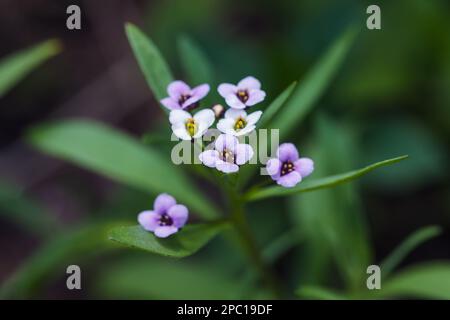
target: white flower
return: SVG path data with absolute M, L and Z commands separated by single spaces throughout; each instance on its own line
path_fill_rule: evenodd
M 251 132 L 255 129 L 255 125 L 259 120 L 262 114 L 262 111 L 257 111 L 252 113 L 248 115 L 244 110 L 234 109 L 228 109 L 225 113 L 224 118 L 218 122 L 217 127 L 221 132 L 232 135 L 237 136 L 241 136 L 247 134 Z
M 181 110 L 177 109 L 170 112 L 169 119 L 172 129 L 173 133 L 179 138 L 183 140 L 189 140 L 198 138 L 202 136 L 210 126 L 214 123 L 215 117 L 214 112 L 209 109 L 205 109 L 198 112 L 193 116 L 188 112 Z

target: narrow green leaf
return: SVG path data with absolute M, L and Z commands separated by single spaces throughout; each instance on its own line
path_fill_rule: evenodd
M 441 234 L 442 230 L 439 226 L 427 226 L 416 231 L 403 241 L 381 264 L 382 275 L 383 279 L 387 279 L 388 275 L 398 266 L 405 257 L 417 247 L 423 243 Z
M 55 40 L 49 40 L 47 41 L 32 47 L 13 54 L 5 58 L 0 61 L 0 98 L 18 82 L 28 75 L 32 70 L 36 68 L 49 58 L 57 54 L 61 51 L 61 46 L 59 41 Z
M 117 227 L 109 232 L 109 239 L 131 247 L 137 248 L 161 255 L 176 258 L 186 257 L 195 253 L 223 229 L 227 225 L 224 223 L 215 223 L 204 224 L 188 225 L 177 233 L 167 238 L 162 239 L 155 236 L 152 233 L 145 230 L 140 226 L 129 226 Z
M 368 297 L 379 298 L 405 297 L 439 299 L 450 299 L 450 264 L 443 262 L 433 262 L 414 266 L 392 276 L 389 281 L 384 281 L 381 286 L 381 290 L 377 290 L 368 295 Z
M 173 81 L 173 77 L 167 63 L 166 62 L 156 46 L 138 27 L 130 23 L 127 23 L 125 28 L 128 39 L 141 70 L 142 71 L 149 86 L 158 101 L 167 96 L 166 89 L 169 83 Z
M 280 139 L 282 140 L 287 137 L 291 130 L 298 126 L 299 124 L 320 98 L 338 70 L 351 46 L 356 35 L 355 29 L 351 28 L 342 35 L 336 41 L 307 75 L 296 87 L 289 100 L 279 112 L 270 124 L 270 128 L 280 129 Z
M 30 131 L 27 138 L 31 144 L 42 151 L 69 161 L 115 180 L 148 192 L 166 192 L 173 195 L 179 202 L 187 205 L 192 213 L 197 214 L 205 218 L 217 217 L 218 211 L 188 179 L 182 170 L 171 163 L 171 159 L 162 157 L 157 151 L 148 146 L 144 146 L 131 137 L 102 124 L 90 121 L 73 120 L 50 124 L 40 125 Z
M 366 174 L 374 169 L 398 162 L 407 158 L 409 156 L 406 155 L 378 162 L 360 169 L 315 180 L 306 180 L 305 182 L 301 182 L 298 186 L 291 188 L 285 188 L 278 186 L 274 186 L 259 190 L 250 190 L 245 197 L 249 201 L 253 201 L 271 197 L 285 196 L 302 192 L 306 192 L 325 188 L 329 188 L 355 179 Z
M 181 36 L 178 40 L 178 47 L 180 59 L 184 70 L 188 78 L 189 83 L 193 85 L 197 85 L 205 83 L 211 84 L 214 82 L 213 69 L 212 65 L 209 61 L 208 57 L 200 49 L 192 39 L 186 36 Z
M 316 286 L 301 286 L 300 288 L 296 290 L 296 295 L 302 298 L 318 300 L 347 300 L 348 298 L 343 295 L 339 293 L 337 293 L 327 288 L 324 288 Z

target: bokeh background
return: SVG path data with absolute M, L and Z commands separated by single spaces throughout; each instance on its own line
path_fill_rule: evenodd
M 214 69 L 216 82 L 234 82 L 249 74 L 261 79 L 270 101 L 294 80 L 301 79 L 333 41 L 351 24 L 362 29 L 343 66 L 317 105 L 292 136 L 303 154 L 315 156 L 318 175 L 333 174 L 402 154 L 410 154 L 410 159 L 395 166 L 378 171 L 351 185 L 282 200 L 257 203 L 249 208 L 251 222 L 261 247 L 268 247 L 279 237 L 284 249 L 274 263 L 274 268 L 289 288 L 295 289 L 299 283 L 319 284 L 345 291 L 362 284 L 354 275 L 365 262 L 379 262 L 411 233 L 427 225 L 439 225 L 443 231 L 440 235 L 421 245 L 402 262 L 401 268 L 423 261 L 450 259 L 450 185 L 449 180 L 450 90 L 450 4 L 447 0 L 343 1 L 321 0 L 239 1 L 211 0 L 97 1 L 3 0 L 0 4 L 0 58 L 48 39 L 60 39 L 62 51 L 42 65 L 0 99 L 0 173 L 0 282 L 5 283 L 54 235 L 102 219 L 134 219 L 138 212 L 151 206 L 154 196 L 128 188 L 78 167 L 42 154 L 23 142 L 23 133 L 31 126 L 45 121 L 79 117 L 99 120 L 138 137 L 166 125 L 166 120 L 139 70 L 124 33 L 124 23 L 130 21 L 140 26 L 158 45 L 178 78 L 183 78 L 177 46 L 177 38 L 185 34 L 203 49 Z M 248 269 L 246 259 L 221 237 L 215 240 L 198 254 L 183 261 L 168 261 L 139 252 L 128 251 L 68 258 L 67 264 L 79 264 L 83 271 L 83 291 L 65 290 L 65 268 L 53 270 L 23 297 L 40 298 L 181 298 L 263 297 L 263 290 L 251 294 L 239 286 Z M 379 4 L 382 12 L 382 30 L 369 31 L 365 27 L 368 4 Z M 75 3 L 82 8 L 82 29 L 70 31 L 66 28 L 66 7 Z M 25 217 L 29 211 L 46 217 L 35 223 Z M 186 287 L 193 283 L 197 285 L 189 295 Z

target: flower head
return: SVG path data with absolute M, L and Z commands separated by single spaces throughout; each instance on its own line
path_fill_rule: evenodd
M 219 94 L 225 99 L 227 104 L 232 108 L 239 109 L 243 109 L 248 106 L 252 106 L 264 100 L 265 96 L 265 92 L 261 90 L 261 84 L 255 77 L 248 76 L 240 81 L 237 85 L 230 84 L 226 83 L 219 85 L 218 90 Z
M 239 171 L 239 165 L 242 165 L 247 162 L 252 158 L 254 153 L 252 147 L 246 144 L 240 144 L 237 138 L 231 135 L 221 134 L 216 140 L 214 144 L 214 149 L 202 152 L 199 156 L 200 161 L 205 165 L 209 167 L 215 168 L 220 171 L 226 173 L 231 173 Z
M 192 109 L 198 106 L 198 102 L 207 95 L 210 89 L 209 84 L 203 84 L 191 89 L 185 82 L 178 80 L 169 84 L 167 90 L 169 97 L 164 98 L 160 101 L 164 106 L 170 110 L 185 109 Z
M 291 143 L 282 143 L 277 150 L 277 158 L 270 159 L 266 164 L 266 169 L 272 179 L 276 181 L 280 185 L 284 187 L 293 187 L 299 183 L 303 178 L 311 174 L 314 169 L 314 164 L 312 160 L 308 158 L 300 158 L 296 147 Z
M 224 133 L 229 134 L 236 136 L 241 136 L 247 134 L 251 132 L 255 129 L 255 125 L 258 121 L 262 114 L 262 111 L 257 111 L 252 113 L 248 115 L 244 110 L 232 109 L 228 109 L 224 115 L 224 119 L 219 120 L 217 127 L 220 131 Z
M 188 210 L 186 206 L 176 203 L 176 200 L 170 195 L 163 193 L 158 196 L 154 201 L 153 210 L 149 210 L 139 213 L 138 218 L 138 222 L 145 230 L 153 232 L 158 237 L 165 238 L 175 233 L 186 224 L 188 217 Z
M 202 136 L 210 126 L 214 123 L 215 119 L 215 115 L 213 111 L 209 109 L 205 109 L 198 112 L 193 116 L 186 111 L 182 110 L 172 110 L 169 116 L 169 120 L 172 125 L 172 130 L 175 135 L 179 138 L 183 140 L 190 140 L 198 138 Z

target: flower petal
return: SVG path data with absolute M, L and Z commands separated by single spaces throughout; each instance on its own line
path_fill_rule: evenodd
M 289 187 L 293 187 L 299 183 L 302 179 L 300 174 L 296 171 L 292 171 L 292 172 L 280 177 L 277 181 L 278 184 L 284 187 L 291 188 Z
M 254 153 L 253 149 L 250 145 L 246 144 L 239 144 L 236 149 L 236 156 L 235 160 L 236 164 L 241 165 L 242 165 L 247 162 L 253 157 Z
M 160 101 L 161 104 L 168 109 L 171 110 L 181 109 L 181 107 L 177 101 L 170 97 L 168 97 L 161 100 Z
M 272 176 L 275 176 L 280 174 L 281 165 L 282 165 L 281 161 L 280 160 L 276 158 L 272 158 L 267 161 L 266 166 L 267 173 Z
M 247 119 L 247 113 L 243 110 L 230 108 L 225 112 L 224 117 L 227 119 L 231 119 L 236 120 L 239 118 Z
M 266 94 L 264 91 L 256 89 L 257 90 L 250 90 L 249 94 L 249 98 L 246 102 L 245 104 L 248 106 L 252 106 L 264 100 L 266 95 Z
M 239 143 L 238 139 L 235 137 L 231 135 L 227 134 L 222 134 L 216 139 L 215 144 L 215 149 L 220 152 L 221 152 L 225 149 L 230 150 L 228 151 L 235 152 L 236 148 Z
M 156 228 L 154 232 L 155 236 L 159 237 L 160 238 L 165 238 L 177 232 L 178 230 L 178 228 L 174 226 L 161 226 L 157 228 Z
M 244 128 L 238 131 L 234 131 L 233 133 L 229 133 L 235 136 L 242 136 L 247 134 L 251 132 L 256 128 L 255 125 L 249 125 L 247 124 Z
M 209 127 L 213 124 L 215 120 L 215 116 L 213 111 L 210 109 L 203 109 L 195 114 L 193 118 L 194 118 L 196 122 L 200 123 L 202 122 L 204 123 Z
M 312 159 L 304 157 L 305 158 L 301 158 L 294 163 L 296 172 L 299 172 L 302 177 L 303 178 L 309 175 L 313 172 L 314 168 L 314 163 Z
M 199 154 L 199 160 L 205 165 L 209 167 L 214 168 L 216 165 L 216 161 L 219 160 L 219 152 L 216 150 L 207 150 Z
M 167 90 L 169 96 L 176 100 L 178 100 L 179 99 L 181 95 L 185 95 L 190 93 L 191 90 L 189 86 L 184 82 L 180 80 L 176 80 L 169 84 Z
M 169 216 L 173 221 L 173 226 L 180 228 L 184 226 L 188 218 L 188 210 L 186 206 L 177 204 L 173 206 L 169 209 L 167 213 Z
M 149 210 L 145 211 L 142 211 L 142 212 L 138 214 L 138 222 L 145 230 L 150 231 L 154 231 L 158 226 L 159 228 L 159 219 L 160 215 L 157 213 L 153 211 Z
M 218 160 L 216 163 L 216 168 L 220 171 L 226 173 L 233 173 L 238 171 L 239 170 L 239 166 L 233 163 L 226 162 L 222 160 Z
M 235 122 L 235 120 L 234 119 L 230 119 L 224 118 L 226 119 L 220 119 L 217 124 L 217 129 L 224 133 L 232 134 L 232 136 L 235 132 L 234 128 Z M 234 109 L 229 109 L 232 110 Z
M 259 120 L 263 112 L 261 111 L 257 111 L 248 115 L 246 119 L 247 123 L 247 125 L 252 125 L 256 124 Z
M 240 109 L 245 109 L 246 107 L 246 105 L 239 100 L 236 95 L 232 94 L 234 95 L 229 95 L 225 97 L 225 98 L 227 105 L 231 107 L 231 108 Z
M 289 161 L 293 161 L 291 162 L 298 160 L 299 157 L 297 149 L 292 143 L 284 143 L 278 146 L 277 155 L 281 162 Z
M 192 89 L 191 93 L 193 97 L 195 96 L 199 100 L 203 98 L 208 94 L 210 90 L 210 86 L 207 84 L 202 84 Z
M 176 124 L 181 123 L 184 125 L 187 120 L 193 117 L 192 116 L 190 113 L 180 109 L 178 110 L 172 110 L 169 115 L 169 120 L 171 124 Z
M 235 95 L 237 91 L 237 87 L 235 85 L 227 83 L 223 83 L 218 86 L 218 91 L 220 95 L 224 98 L 225 98 L 230 95 Z
M 164 193 L 162 194 L 161 194 L 155 199 L 153 207 L 155 212 L 161 214 L 166 213 L 167 210 L 171 207 L 176 204 L 176 200 L 171 195 Z
M 180 123 L 176 124 L 175 124 L 171 127 L 174 134 L 179 138 L 183 140 L 192 140 L 192 138 L 188 132 L 184 124 Z
M 238 89 L 250 90 L 253 89 L 259 89 L 261 88 L 261 84 L 260 81 L 255 78 L 251 76 L 248 76 L 241 80 L 237 85 Z

